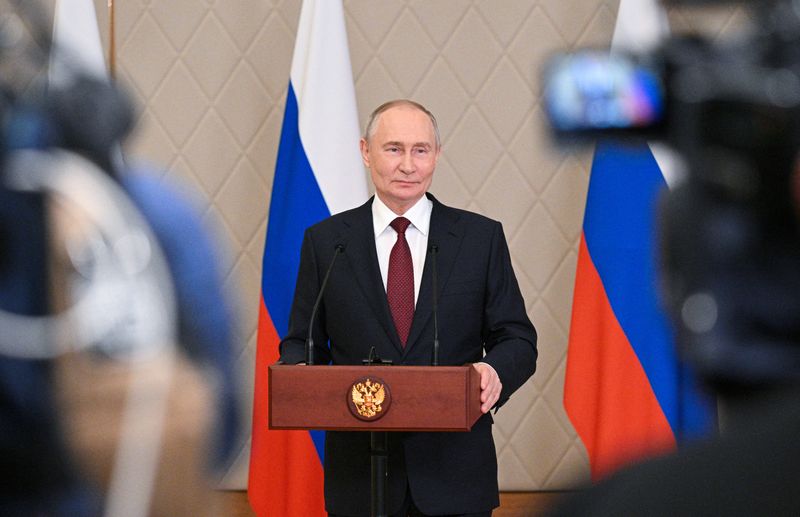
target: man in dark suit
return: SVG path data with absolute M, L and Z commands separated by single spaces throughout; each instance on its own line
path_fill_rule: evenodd
M 481 377 L 482 416 L 468 433 L 389 433 L 388 497 L 387 508 L 390 515 L 488 515 L 499 505 L 496 455 L 491 432 L 491 408 L 500 406 L 534 373 L 537 355 L 535 330 L 529 319 L 511 264 L 506 240 L 500 223 L 474 213 L 447 207 L 427 193 L 441 149 L 436 120 L 428 110 L 413 101 L 399 100 L 384 104 L 373 112 L 361 142 L 362 159 L 370 171 L 377 194 L 361 207 L 335 215 L 309 228 L 305 234 L 288 334 L 281 342 L 281 362 L 303 363 L 311 313 L 323 278 L 336 253 L 343 255 L 334 264 L 313 327 L 316 363 L 359 364 L 374 351 L 381 358 L 397 365 L 431 365 L 434 338 L 433 297 L 437 293 L 440 336 L 439 365 L 473 365 Z M 370 506 L 370 446 L 368 433 L 327 432 L 325 447 L 325 495 L 327 511 L 335 515 L 368 515 Z M 432 284 L 435 266 L 438 285 Z

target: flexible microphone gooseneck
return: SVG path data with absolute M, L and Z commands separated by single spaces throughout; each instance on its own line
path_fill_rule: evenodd
M 432 366 L 439 366 L 439 349 L 438 326 L 438 314 L 437 263 L 438 247 L 435 243 L 430 246 L 432 265 L 432 281 L 433 285 L 432 300 L 432 306 L 434 329 L 434 338 L 433 347 Z
M 314 364 L 314 353 L 313 330 L 314 323 L 317 311 L 326 287 L 330 275 L 336 260 L 339 254 L 344 251 L 344 245 L 338 243 L 335 247 L 335 253 L 326 272 L 314 305 L 309 322 L 308 336 L 306 342 L 306 364 L 310 365 Z

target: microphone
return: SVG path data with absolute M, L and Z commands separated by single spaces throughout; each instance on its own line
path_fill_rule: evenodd
M 432 294 L 432 306 L 434 329 L 433 354 L 432 359 L 432 366 L 439 366 L 439 349 L 438 326 L 438 313 L 437 272 L 437 264 L 438 246 L 435 244 L 430 245 L 432 272 L 432 281 L 433 285 Z
M 315 317 L 330 275 L 336 260 L 339 254 L 344 251 L 345 247 L 341 244 L 337 244 L 335 247 L 335 253 L 326 272 L 314 305 L 312 311 L 309 323 L 308 335 L 306 343 L 306 364 L 310 365 L 314 364 L 314 353 L 313 328 Z

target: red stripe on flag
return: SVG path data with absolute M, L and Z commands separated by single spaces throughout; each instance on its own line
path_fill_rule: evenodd
M 260 305 L 256 359 L 252 439 L 248 489 L 248 497 L 252 508 L 259 517 L 301 517 L 324 516 L 323 469 L 310 435 L 307 431 L 276 431 L 268 429 L 268 367 L 279 359 L 278 345 L 280 340 L 262 299 Z
M 565 410 L 588 451 L 592 480 L 600 479 L 628 462 L 674 449 L 676 444 L 675 437 L 650 385 L 643 369 L 609 304 L 604 288 L 582 235 L 578 259 L 570 335 L 568 348 L 564 397 Z

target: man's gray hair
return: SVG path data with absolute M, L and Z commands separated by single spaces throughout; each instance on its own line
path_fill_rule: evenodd
M 441 147 L 441 141 L 437 121 L 433 114 L 426 108 L 422 105 L 409 99 L 396 99 L 385 103 L 376 108 L 370 116 L 366 125 L 363 138 L 368 142 L 375 132 L 377 127 L 377 121 L 382 113 L 396 106 L 407 106 L 418 110 L 426 114 L 429 118 L 432 124 L 434 132 L 436 145 L 437 149 Z

